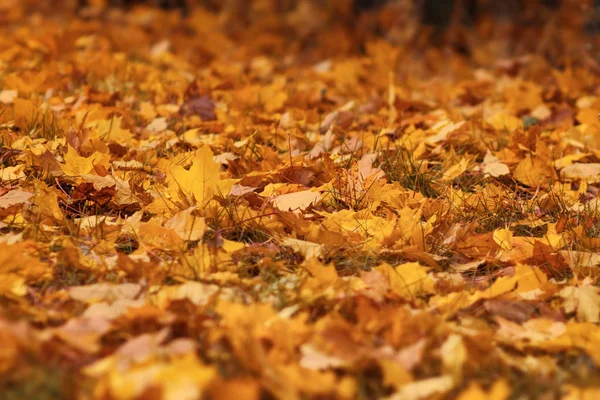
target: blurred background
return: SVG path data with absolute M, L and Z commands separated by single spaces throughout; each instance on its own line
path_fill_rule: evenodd
M 106 32 L 111 46 L 129 48 L 135 40 L 141 40 L 144 35 L 161 35 L 172 39 L 172 45 L 182 52 L 186 59 L 194 63 L 208 62 L 215 51 L 230 52 L 232 57 L 262 54 L 281 58 L 294 57 L 294 61 L 316 62 L 326 58 L 368 52 L 369 43 L 383 41 L 413 60 L 429 60 L 415 72 L 437 73 L 447 66 L 438 65 L 441 56 L 450 54 L 467 58 L 471 64 L 485 66 L 494 65 L 503 60 L 515 60 L 523 56 L 540 57 L 560 69 L 570 63 L 585 63 L 594 67 L 600 58 L 597 36 L 600 29 L 599 0 L 273 0 L 0 0 L 0 24 L 17 25 L 28 19 L 41 18 L 82 30 L 100 29 L 103 23 L 111 22 L 110 32 Z M 214 42 L 198 44 L 198 35 L 203 35 Z

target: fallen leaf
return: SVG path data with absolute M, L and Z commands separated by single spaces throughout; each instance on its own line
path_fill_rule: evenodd
M 436 394 L 444 394 L 453 388 L 454 384 L 453 377 L 445 375 L 443 376 L 415 381 L 402 386 L 400 390 L 386 398 L 389 400 L 415 400 L 424 399 Z
M 508 175 L 510 172 L 508 166 L 503 163 L 495 156 L 488 150 L 482 164 L 483 170 L 482 170 L 484 174 L 488 174 L 494 177 L 499 177 L 504 175 Z
M 202 96 L 190 100 L 184 103 L 179 110 L 180 114 L 185 115 L 196 115 L 200 116 L 203 120 L 208 121 L 216 119 L 215 108 L 215 103 L 210 97 L 206 96 Z
M 12 205 L 28 203 L 29 199 L 33 196 L 33 193 L 27 192 L 20 189 L 16 189 L 8 192 L 0 196 L 0 208 L 6 208 L 12 206 Z
M 596 323 L 600 322 L 600 288 L 594 286 L 587 285 L 577 287 L 571 286 L 563 288 L 558 294 L 565 299 L 564 307 L 566 312 L 576 312 L 577 320 L 583 322 L 589 322 Z
M 5 90 L 0 91 L 0 103 L 7 104 L 12 104 L 15 98 L 17 98 L 18 94 L 17 90 L 9 90 L 5 89 Z
M 316 203 L 321 200 L 321 196 L 318 192 L 308 191 L 304 191 L 298 192 L 284 194 L 272 198 L 273 205 L 277 208 L 282 211 L 302 211 L 306 209 L 312 205 Z

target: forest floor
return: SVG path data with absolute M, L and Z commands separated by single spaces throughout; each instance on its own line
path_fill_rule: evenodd
M 336 20 L 307 3 L 289 15 L 251 7 L 245 16 L 196 10 L 183 22 L 178 13 L 141 8 L 76 17 L 71 9 L 29 13 L 24 2 L 0 0 L 0 390 L 2 399 L 378 399 L 591 399 L 600 397 L 600 188 L 600 47 L 583 33 L 577 11 L 556 14 L 544 24 L 505 30 L 493 38 L 483 23 L 478 33 L 458 32 L 447 46 L 429 46 L 411 20 L 389 22 L 389 12 L 368 22 L 387 26 L 383 37 Z M 455 51 L 457 41 L 466 41 L 468 56 Z

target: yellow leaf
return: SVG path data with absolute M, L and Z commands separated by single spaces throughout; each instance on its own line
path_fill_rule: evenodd
M 544 186 L 556 180 L 557 176 L 552 163 L 536 157 L 527 156 L 522 160 L 521 160 L 515 169 L 513 174 L 515 179 L 524 184 L 531 187 Z
M 36 249 L 30 248 L 26 242 L 11 245 L 0 243 L 0 275 L 4 275 L 6 280 L 6 274 L 14 275 L 25 278 L 26 283 L 34 282 L 46 276 L 50 273 L 51 265 L 42 262 L 28 254 Z
M 196 305 L 204 305 L 219 291 L 219 287 L 215 285 L 192 281 L 189 281 L 181 285 L 175 286 L 166 286 L 162 287 L 151 295 L 151 300 L 160 308 L 165 308 L 173 301 L 186 299 Z
M 49 187 L 42 181 L 37 181 L 35 187 L 36 190 L 35 195 L 30 202 L 34 205 L 33 212 L 39 215 L 52 220 L 51 222 L 55 223 L 62 222 L 64 217 L 61 208 L 59 207 L 58 200 L 57 190 Z
M 175 215 L 165 223 L 165 227 L 168 228 L 173 229 L 175 232 L 181 239 L 189 241 L 195 241 L 201 239 L 206 231 L 207 227 L 204 218 L 192 214 L 197 208 L 194 206 L 181 211 Z
M 320 257 L 324 254 L 324 246 L 321 244 L 306 241 L 290 238 L 285 238 L 282 242 L 283 245 L 288 246 L 294 250 L 298 252 L 304 256 L 305 260 L 309 260 Z
M 462 379 L 463 367 L 468 355 L 462 336 L 455 334 L 451 334 L 441 347 L 440 351 L 444 372 L 451 375 L 456 383 L 459 383 Z
M 64 157 L 65 164 L 62 168 L 65 174 L 71 176 L 80 176 L 92 173 L 95 167 L 102 167 L 107 170 L 110 165 L 110 155 L 97 152 L 94 152 L 91 156 L 87 157 L 79 156 L 76 150 L 68 144 L 68 150 Z
M 15 166 L 0 168 L 0 180 L 5 182 L 10 181 L 15 181 L 25 177 L 24 171 L 25 165 L 19 165 Z
M 555 168 L 559 169 L 567 167 L 578 161 L 583 158 L 587 157 L 591 154 L 587 153 L 577 153 L 575 154 L 569 154 L 562 157 L 556 160 L 554 163 Z M 561 176 L 563 172 L 561 170 Z
M 157 114 L 155 108 L 153 104 L 149 102 L 140 102 L 140 108 L 139 112 L 140 114 L 145 120 L 150 121 L 154 120 L 155 119 Z
M 231 253 L 245 248 L 245 244 L 240 242 L 231 241 L 231 240 L 224 239 L 222 248 L 228 253 Z
M 546 274 L 539 268 L 535 266 L 525 265 L 521 264 L 517 264 L 515 268 L 515 274 L 514 276 L 518 282 L 518 286 L 516 290 L 517 293 L 525 293 L 534 290 L 539 289 L 547 283 L 548 283 L 548 278 Z
M 131 400 L 139 397 L 152 386 L 161 390 L 161 399 L 168 400 L 192 400 L 201 398 L 207 386 L 216 376 L 216 372 L 213 367 L 206 366 L 200 362 L 195 354 L 188 353 L 180 357 L 167 361 L 161 361 L 149 363 L 139 363 L 135 364 L 131 362 L 123 363 L 126 367 L 120 368 L 112 368 L 108 371 L 106 383 L 111 394 L 111 398 L 122 400 Z M 98 373 L 91 368 L 88 368 L 88 373 Z M 100 366 L 97 362 L 92 367 Z
M 192 194 L 198 203 L 203 203 L 211 199 L 215 193 L 217 187 L 220 180 L 220 164 L 213 162 L 213 154 L 209 146 L 204 146 L 196 152 L 192 165 L 188 171 L 179 165 L 172 165 L 168 172 L 167 181 L 169 189 L 176 192 L 180 190 L 187 194 Z
M 595 400 L 600 398 L 600 387 L 596 385 L 588 387 L 581 388 L 574 385 L 567 385 L 565 388 L 567 392 L 563 395 L 562 400 Z
M 476 298 L 492 298 L 511 291 L 515 289 L 518 279 L 514 276 L 510 277 L 502 277 L 498 279 L 487 289 L 481 292 L 478 292 L 479 296 L 476 296 Z
M 383 379 L 384 385 L 394 387 L 392 388 L 397 389 L 404 385 L 413 381 L 413 377 L 411 373 L 401 364 L 394 360 L 382 359 L 378 361 L 383 374 Z
M 493 239 L 503 250 L 510 251 L 512 248 L 511 242 L 513 234 L 509 229 L 496 229 L 493 233 Z
M 434 293 L 434 283 L 427 273 L 427 269 L 416 262 L 402 264 L 394 267 L 388 264 L 383 264 L 376 268 L 380 272 L 389 279 L 391 289 L 399 295 L 405 298 L 412 298 L 423 293 Z
M 443 120 L 438 123 L 431 128 L 437 132 L 435 135 L 427 137 L 425 141 L 430 144 L 436 144 L 439 142 L 445 141 L 450 134 L 455 132 L 462 128 L 466 123 L 466 121 L 462 121 L 455 123 L 449 120 Z
M 518 264 L 515 269 L 515 274 L 512 276 L 504 276 L 499 278 L 488 288 L 470 295 L 465 304 L 471 304 L 482 298 L 492 298 L 514 291 L 518 293 L 526 293 L 540 288 L 548 282 L 547 277 L 539 268 L 527 265 Z
M 235 398 L 249 400 L 259 400 L 261 397 L 261 391 L 258 379 L 248 378 L 230 378 L 226 380 L 217 380 L 212 384 L 210 386 L 210 393 L 207 398 L 215 400 L 230 400 Z
M 491 124 L 497 131 L 503 131 L 512 132 L 522 127 L 522 121 L 518 118 L 511 115 L 496 114 L 485 121 Z
M 0 285 L 0 295 L 8 297 L 21 297 L 27 295 L 27 286 L 23 277 L 16 275 L 18 274 L 9 273 L 0 275 L 1 282 Z
M 152 220 L 146 223 L 140 223 L 139 228 L 137 232 L 139 241 L 144 243 L 144 245 L 164 249 L 181 249 L 184 245 L 183 239 L 172 229 L 159 225 L 156 221 Z
M 318 280 L 323 283 L 332 283 L 338 279 L 338 274 L 333 264 L 325 265 L 321 264 L 318 260 L 313 259 L 313 260 L 309 262 L 305 262 L 302 264 L 304 268 L 311 273 L 312 276 Z
M 89 174 L 93 169 L 93 157 L 84 157 L 80 156 L 74 148 L 68 145 L 68 150 L 64 157 L 65 164 L 62 168 L 64 173 L 70 176 L 80 176 L 85 174 Z
M 505 380 L 497 380 L 487 392 L 476 382 L 472 382 L 458 397 L 458 400 L 506 400 L 509 396 L 511 392 L 509 387 Z
M 115 117 L 108 119 L 104 119 L 93 121 L 85 125 L 93 129 L 93 134 L 106 142 L 114 142 L 125 145 L 129 145 L 133 143 L 133 134 L 127 129 L 121 127 L 122 117 Z
M 319 229 L 320 232 L 329 231 L 339 236 L 339 235 L 365 240 L 365 247 L 371 249 L 380 248 L 383 241 L 392 236 L 395 226 L 395 222 L 373 215 L 369 212 L 355 212 L 351 210 L 343 210 L 335 213 L 317 212 L 326 218 L 322 223 L 322 228 Z M 411 217 L 407 222 L 400 217 L 402 225 L 407 224 L 413 229 L 418 220 Z M 413 231 L 402 232 L 403 236 L 402 239 L 408 240 Z M 409 209 L 408 212 L 411 216 L 415 216 L 415 212 Z
M 598 111 L 590 108 L 585 108 L 587 109 L 582 109 L 578 112 L 576 117 L 579 122 L 583 124 L 597 124 L 599 120 L 598 115 Z
M 265 111 L 270 112 L 274 112 L 282 108 L 286 101 L 288 97 L 286 93 L 282 91 L 278 91 L 264 99 L 263 98 L 264 103 Z
M 442 180 L 447 181 L 451 181 L 465 172 L 468 166 L 469 160 L 466 158 L 462 158 L 459 162 L 451 167 L 445 171 L 442 177 Z

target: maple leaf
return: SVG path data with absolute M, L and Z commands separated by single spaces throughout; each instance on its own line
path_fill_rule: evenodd
M 208 146 L 204 146 L 195 153 L 191 166 L 188 171 L 179 165 L 173 165 L 169 168 L 166 181 L 169 189 L 174 192 L 183 191 L 185 194 L 192 195 L 195 200 L 201 204 L 205 203 L 213 197 L 217 192 L 219 188 L 220 176 L 220 164 L 213 162 L 213 154 L 211 150 Z
M 177 249 L 182 248 L 184 244 L 184 240 L 175 230 L 162 225 L 156 221 L 150 221 L 146 223 L 140 223 L 137 232 L 140 241 L 146 245 L 151 247 L 160 248 Z
M 294 250 L 302 254 L 305 258 L 305 260 L 311 260 L 320 257 L 324 255 L 324 246 L 321 244 L 309 242 L 291 238 L 286 238 L 282 240 L 282 244 L 290 247 Z
M 191 241 L 200 240 L 206 231 L 207 227 L 204 218 L 198 217 L 193 214 L 197 207 L 191 207 L 181 211 L 175 215 L 165 223 L 165 227 L 172 229 L 178 234 L 181 239 Z
M 463 157 L 459 162 L 448 169 L 444 172 L 441 179 L 445 181 L 451 181 L 461 175 L 466 171 L 468 166 L 469 160 Z
M 0 274 L 21 276 L 26 282 L 34 282 L 48 275 L 48 265 L 29 254 L 34 250 L 30 243 L 22 242 L 23 243 L 13 244 L 0 243 Z
M 600 163 L 591 163 L 587 164 L 579 163 L 574 163 L 569 165 L 562 169 L 560 173 L 562 178 L 573 180 L 581 179 L 591 183 L 596 182 L 600 179 Z
M 569 286 L 562 289 L 558 294 L 565 299 L 564 306 L 566 312 L 576 312 L 577 320 L 583 322 L 589 322 L 596 323 L 600 322 L 600 288 L 585 283 L 583 286 Z
M 321 199 L 321 195 L 317 192 L 309 191 L 302 191 L 298 192 L 283 194 L 275 197 L 271 200 L 274 206 L 282 211 L 303 211 L 312 205 L 316 203 Z
M 546 185 L 550 182 L 556 179 L 556 172 L 551 164 L 537 157 L 532 157 L 528 156 L 523 159 L 516 167 L 513 174 L 516 179 L 527 186 L 534 187 L 542 185 Z
M 108 168 L 110 159 L 108 155 L 96 152 L 88 157 L 79 156 L 76 150 L 69 145 L 68 146 L 68 150 L 64 157 L 65 163 L 62 169 L 65 174 L 71 176 L 79 176 L 91 173 L 97 167 L 101 167 Z
M 87 118 L 88 123 L 85 125 L 92 129 L 92 136 L 99 138 L 103 141 L 121 143 L 119 144 L 128 145 L 134 142 L 133 134 L 127 129 L 121 128 L 123 117 L 114 117 L 110 119 L 104 119 L 92 120 L 92 118 Z
M 19 165 L 21 166 L 7 167 L 2 169 L 0 175 L 0 179 L 3 181 L 15 181 L 21 179 L 25 177 L 25 175 L 23 171 L 24 167 L 23 165 Z
M 504 164 L 495 156 L 488 150 L 481 165 L 483 168 L 482 172 L 491 176 L 496 177 L 509 174 L 510 172 L 508 166 Z
M 197 305 L 202 305 L 207 303 L 213 296 L 219 292 L 219 287 L 215 285 L 203 284 L 204 283 L 190 281 L 178 286 L 172 286 L 161 288 L 152 294 L 152 299 L 160 308 L 166 308 L 169 303 L 177 300 L 186 299 Z
M 428 294 L 434 293 L 434 283 L 428 275 L 426 268 L 415 262 L 398 265 L 395 268 L 385 263 L 377 268 L 378 271 L 388 277 L 390 283 L 390 287 L 394 292 L 403 297 L 411 299 L 423 293 Z

